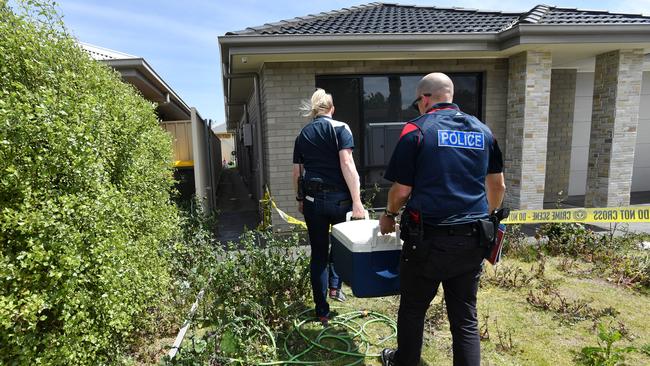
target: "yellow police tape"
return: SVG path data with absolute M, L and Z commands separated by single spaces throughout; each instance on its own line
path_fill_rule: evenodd
M 272 205 L 276 210 L 280 217 L 286 222 L 290 224 L 297 225 L 298 225 L 306 229 L 307 227 L 305 222 L 295 218 L 289 215 L 277 207 L 276 203 L 272 198 L 270 201 Z
M 597 208 L 552 209 L 544 210 L 523 210 L 511 211 L 509 217 L 501 222 L 505 224 L 521 224 L 544 223 L 622 223 L 645 222 L 650 222 L 650 206 L 637 206 L 635 207 Z
M 511 211 L 509 217 L 501 222 L 505 224 L 525 224 L 548 223 L 639 223 L 650 222 L 650 206 L 635 206 L 631 207 L 599 208 L 545 209 L 547 210 L 517 210 Z M 306 223 L 290 215 L 278 208 L 275 202 L 267 190 L 264 198 L 261 203 L 270 203 L 282 219 L 287 223 L 300 226 L 306 229 Z

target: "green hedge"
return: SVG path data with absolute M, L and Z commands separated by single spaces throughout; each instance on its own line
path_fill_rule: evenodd
M 0 365 L 86 365 L 117 364 L 135 335 L 151 330 L 160 312 L 170 285 L 169 267 L 165 247 L 177 234 L 178 212 L 170 200 L 172 151 L 170 138 L 158 125 L 153 106 L 120 80 L 119 74 L 89 58 L 66 32 L 50 6 L 33 1 L 21 2 L 22 11 L 10 8 L 4 0 L 0 0 L 0 353 Z

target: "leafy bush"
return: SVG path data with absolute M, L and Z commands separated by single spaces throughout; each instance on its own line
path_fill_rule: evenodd
M 639 243 L 648 238 L 646 234 L 636 234 L 622 231 L 622 235 L 616 235 L 616 228 L 605 234 L 598 234 L 579 224 L 546 224 L 539 229 L 538 235 L 547 237 L 548 241 L 542 246 L 542 250 L 552 255 L 563 255 L 573 258 L 586 260 L 594 263 L 596 272 L 603 274 L 617 284 L 637 289 L 650 288 L 650 253 L 639 250 Z
M 602 244 L 604 243 L 603 237 L 598 235 L 581 224 L 577 223 L 570 223 L 566 224 L 562 223 L 543 224 L 538 230 L 538 236 L 547 236 L 548 240 L 542 247 L 549 255 L 567 255 L 571 257 L 587 256 L 592 255 L 603 248 Z
M 161 311 L 170 282 L 166 255 L 161 244 L 172 239 L 177 226 L 177 210 L 170 200 L 172 152 L 170 138 L 158 125 L 153 106 L 122 82 L 118 74 L 89 58 L 66 32 L 50 5 L 27 0 L 14 9 L 0 0 L 0 342 L 0 364 L 23 365 L 87 365 L 116 364 L 134 335 L 151 330 Z
M 506 225 L 502 254 L 505 257 L 509 257 L 518 258 L 526 262 L 530 262 L 535 261 L 538 257 L 538 246 L 533 245 L 527 241 L 527 237 L 521 230 L 521 226 L 514 224 L 512 225 Z
M 166 250 L 169 254 L 169 266 L 171 275 L 173 279 L 173 290 L 172 294 L 175 299 L 178 316 L 184 316 L 194 300 L 195 294 L 207 285 L 211 269 L 218 260 L 217 256 L 219 252 L 217 248 L 220 244 L 216 242 L 213 232 L 216 222 L 215 214 L 205 214 L 199 200 L 179 203 L 179 229 L 174 240 L 168 242 Z
M 646 252 L 639 253 L 617 253 L 605 255 L 599 257 L 595 266 L 596 270 L 607 275 L 609 279 L 616 283 L 616 284 L 637 289 L 650 288 L 650 253 Z

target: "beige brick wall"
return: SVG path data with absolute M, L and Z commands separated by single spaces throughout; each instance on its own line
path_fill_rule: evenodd
M 643 50 L 634 49 L 630 50 L 619 50 L 597 55 L 596 60 L 593 101 L 585 203 L 587 207 L 617 206 L 629 204 L 638 124 L 643 64 Z
M 532 209 L 543 209 L 547 143 L 547 134 L 549 118 L 550 89 L 551 69 L 552 61 L 550 52 L 532 51 L 527 51 L 511 56 L 509 64 L 507 111 L 507 134 L 506 138 L 507 146 L 505 157 L 505 173 L 507 189 L 505 205 L 511 208 Z
M 317 75 L 356 74 L 412 73 L 426 73 L 435 71 L 448 72 L 484 72 L 484 120 L 493 131 L 500 143 L 502 149 L 506 150 L 506 111 L 508 59 L 476 59 L 474 60 L 425 60 L 403 61 L 359 61 L 268 63 L 263 66 L 261 81 L 265 144 L 264 145 L 264 162 L 269 188 L 279 207 L 295 217 L 303 218 L 298 212 L 292 185 L 292 156 L 295 137 L 308 120 L 300 115 L 299 107 L 302 100 L 310 97 L 315 88 L 315 80 Z M 278 215 L 273 213 L 273 223 L 279 230 L 287 227 Z
M 551 72 L 551 85 L 549 115 L 549 122 L 547 142 L 546 173 L 544 202 L 555 202 L 568 196 L 570 169 L 574 111 L 576 96 L 576 83 L 577 69 L 558 69 Z

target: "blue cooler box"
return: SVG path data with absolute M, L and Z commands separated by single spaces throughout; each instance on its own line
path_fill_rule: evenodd
M 399 293 L 399 263 L 402 245 L 398 235 L 394 233 L 383 235 L 379 234 L 378 220 L 357 220 L 340 223 L 333 226 L 330 234 L 331 238 L 335 269 L 343 281 L 351 287 L 354 296 L 361 298 L 395 295 Z

